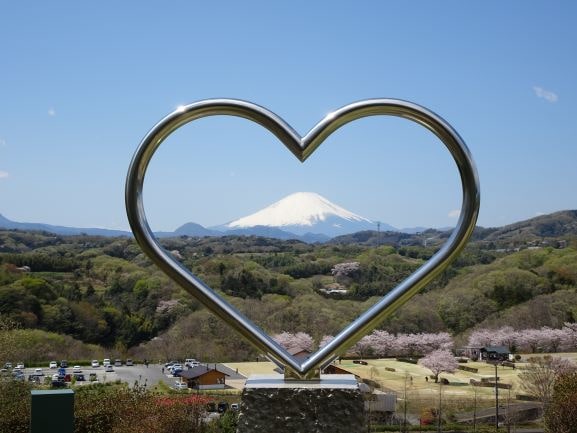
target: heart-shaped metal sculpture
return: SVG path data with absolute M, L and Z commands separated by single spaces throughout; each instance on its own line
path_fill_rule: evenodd
M 475 166 L 469 151 L 464 142 L 453 128 L 440 117 L 428 110 L 410 102 L 392 99 L 371 99 L 349 104 L 326 116 L 303 137 L 279 117 L 267 109 L 249 102 L 231 99 L 211 99 L 197 102 L 180 108 L 163 119 L 144 137 L 132 160 L 127 177 L 125 195 L 127 213 L 130 225 L 136 239 L 142 249 L 160 269 L 197 299 L 216 315 L 225 321 L 277 364 L 285 367 L 285 378 L 314 379 L 319 377 L 320 370 L 378 325 L 380 321 L 400 307 L 441 272 L 458 255 L 472 233 L 477 219 L 480 201 L 479 182 Z M 463 193 L 463 200 L 458 224 L 442 248 L 427 262 L 339 333 L 332 341 L 302 362 L 293 357 L 262 330 L 227 302 L 190 271 L 183 266 L 161 246 L 148 225 L 143 204 L 143 185 L 147 167 L 157 148 L 174 131 L 185 124 L 207 116 L 235 116 L 248 119 L 268 129 L 303 163 L 329 135 L 345 124 L 360 118 L 377 115 L 390 115 L 409 119 L 429 129 L 445 144 L 455 161 L 460 173 Z

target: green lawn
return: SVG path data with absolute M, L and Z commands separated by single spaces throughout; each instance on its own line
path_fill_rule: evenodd
M 351 360 L 342 360 L 338 366 L 362 378 L 370 379 L 379 383 L 384 391 L 390 390 L 396 392 L 401 399 L 406 391 L 409 399 L 428 399 L 437 398 L 440 384 L 435 384 L 433 380 L 425 380 L 432 373 L 427 369 L 418 365 L 397 361 L 393 359 L 373 359 L 367 361 L 367 365 L 354 364 Z M 450 382 L 442 387 L 443 397 L 457 401 L 477 398 L 491 404 L 494 400 L 494 389 L 490 387 L 474 387 L 469 384 L 471 379 L 479 381 L 483 378 L 495 378 L 495 366 L 481 362 L 469 362 L 461 365 L 478 369 L 478 373 L 474 373 L 458 370 L 454 373 L 443 373 L 439 376 L 445 378 Z M 514 368 L 498 366 L 497 371 L 499 382 L 513 385 L 511 391 L 500 389 L 500 398 L 505 399 L 509 398 L 514 399 L 517 394 L 524 394 L 520 387 L 518 376 L 526 362 L 518 362 L 518 368 Z M 272 362 L 250 362 L 248 363 L 231 363 L 225 364 L 234 369 L 238 368 L 239 372 L 248 377 L 253 374 L 273 374 L 275 366 Z M 558 353 L 550 355 L 567 358 L 577 363 L 577 353 Z M 532 356 L 544 356 L 544 354 L 522 356 L 523 361 Z M 396 371 L 389 371 L 385 368 L 394 369 Z

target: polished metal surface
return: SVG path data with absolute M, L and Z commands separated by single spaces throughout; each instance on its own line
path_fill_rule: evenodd
M 480 194 L 478 175 L 469 150 L 457 132 L 444 120 L 434 113 L 414 103 L 393 99 L 369 99 L 347 105 L 328 115 L 302 137 L 278 116 L 265 108 L 246 101 L 230 99 L 211 99 L 197 102 L 180 108 L 167 116 L 151 129 L 140 144 L 129 167 L 126 183 L 125 196 L 128 219 L 135 237 L 142 249 L 160 269 L 202 303 L 211 311 L 231 326 L 276 363 L 285 367 L 285 377 L 297 379 L 319 379 L 321 369 L 372 330 L 385 318 L 406 302 L 448 266 L 464 247 L 475 226 L 479 210 Z M 253 121 L 272 132 L 301 162 L 305 161 L 329 135 L 345 124 L 364 117 L 373 116 L 397 116 L 416 122 L 433 132 L 444 144 L 452 155 L 460 174 L 463 196 L 460 216 L 456 227 L 442 248 L 427 262 L 344 329 L 328 344 L 302 362 L 293 357 L 262 330 L 227 302 L 196 276 L 177 261 L 161 246 L 148 225 L 143 205 L 143 184 L 148 165 L 158 147 L 174 131 L 185 124 L 207 116 L 237 116 Z

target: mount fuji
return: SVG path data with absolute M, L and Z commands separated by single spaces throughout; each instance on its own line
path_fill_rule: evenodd
M 271 230 L 272 228 L 300 236 L 304 236 L 313 234 L 326 236 L 330 238 L 341 235 L 348 234 L 364 230 L 377 230 L 377 223 L 347 210 L 331 202 L 317 193 L 309 192 L 298 192 L 289 195 L 284 198 L 257 212 L 217 227 L 215 229 L 235 232 L 249 230 L 254 231 L 260 228 Z M 380 224 L 383 230 L 398 231 L 394 227 L 384 224 Z

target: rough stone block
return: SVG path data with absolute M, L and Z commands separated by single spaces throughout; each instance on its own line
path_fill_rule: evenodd
M 254 375 L 247 380 L 242 396 L 237 433 L 271 432 L 276 433 L 359 433 L 366 430 L 365 425 L 363 398 L 354 375 L 321 375 L 321 381 L 285 381 L 282 375 Z

